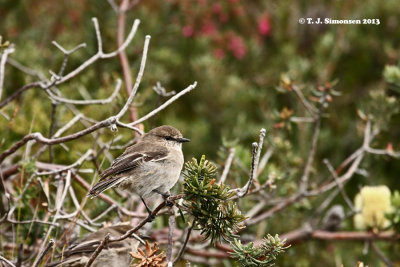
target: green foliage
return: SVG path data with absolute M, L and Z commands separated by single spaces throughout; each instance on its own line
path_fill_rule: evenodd
M 10 42 L 8 41 L 3 42 L 2 40 L 2 36 L 0 34 L 0 50 L 1 52 L 3 48 L 4 49 L 10 46 Z
M 392 209 L 393 209 L 390 213 L 386 214 L 386 218 L 390 221 L 391 225 L 396 232 L 399 233 L 400 233 L 400 192 L 396 190 L 394 192 L 391 197 L 391 201 Z
M 189 209 L 195 223 L 199 226 L 201 233 L 205 235 L 205 238 L 215 242 L 221 239 L 228 240 L 234 237 L 236 232 L 242 227 L 241 223 L 246 219 L 238 209 L 235 203 L 228 200 L 236 194 L 230 191 L 229 187 L 215 182 L 216 176 L 216 166 L 212 163 L 205 159 L 204 154 L 199 162 L 194 158 L 185 164 L 185 169 L 184 173 L 185 177 L 184 185 L 185 201 L 184 206 Z
M 36 161 L 33 159 L 27 159 L 26 161 L 20 162 L 19 170 L 22 171 L 23 169 L 23 172 L 29 175 L 33 174 L 36 170 Z
M 399 93 L 400 93 L 400 69 L 398 66 L 388 65 L 386 65 L 383 74 L 385 79 L 389 85 L 390 86 L 389 88 Z
M 359 110 L 359 114 L 363 119 L 370 118 L 380 129 L 385 130 L 389 129 L 391 117 L 400 112 L 399 104 L 398 100 L 394 97 L 387 96 L 383 90 L 374 90 L 370 92 L 369 98 L 370 97 L 369 101 L 362 104 L 362 108 Z
M 273 236 L 269 234 L 263 239 L 263 243 L 259 246 L 255 247 L 253 242 L 248 243 L 247 245 L 243 245 L 240 240 L 234 239 L 234 242 L 231 242 L 231 246 L 235 253 L 231 253 L 235 259 L 237 259 L 241 266 L 250 267 L 266 267 L 273 266 L 277 256 L 285 251 L 289 246 L 285 246 L 285 240 L 280 240 L 278 235 Z

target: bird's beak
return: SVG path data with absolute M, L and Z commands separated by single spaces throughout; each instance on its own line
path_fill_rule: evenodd
M 183 138 L 177 138 L 177 141 L 181 143 L 188 142 L 190 142 L 190 139 L 182 137 Z

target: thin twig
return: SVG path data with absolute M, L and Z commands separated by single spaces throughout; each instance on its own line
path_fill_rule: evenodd
M 266 134 L 266 131 L 263 127 L 260 131 L 259 139 L 259 143 L 254 142 L 252 145 L 252 160 L 250 172 L 250 176 L 248 181 L 244 187 L 236 189 L 233 190 L 236 192 L 237 197 L 244 197 L 248 192 L 252 184 L 254 179 L 258 179 L 256 173 L 258 169 L 259 159 L 260 161 L 261 152 L 263 144 L 263 141 Z
M 69 99 L 55 95 L 49 90 L 46 91 L 50 96 L 53 100 L 55 100 L 59 102 L 72 104 L 77 105 L 83 105 L 106 104 L 111 102 L 115 99 L 119 92 L 121 87 L 121 81 L 119 78 L 113 92 L 108 98 L 104 99 L 100 99 L 82 100 L 77 100 Z
M 115 242 L 121 241 L 129 237 L 136 232 L 141 228 L 147 223 L 151 221 L 160 211 L 160 210 L 166 206 L 166 202 L 164 201 L 156 207 L 152 212 L 151 214 L 150 214 L 135 227 L 131 229 L 124 234 L 119 237 L 110 237 L 107 243 L 109 244 Z M 178 199 L 180 199 L 185 195 L 181 194 L 176 196 L 172 196 L 167 199 L 170 201 L 174 201 Z M 93 261 L 102 250 L 103 248 L 100 244 L 99 247 L 95 250 L 98 251 L 97 255 L 93 254 L 91 258 L 93 258 Z
M 0 261 L 2 261 L 8 264 L 9 266 L 16 267 L 13 263 L 2 256 L 0 254 Z
M 300 89 L 296 86 L 295 85 L 291 85 L 290 88 L 294 91 L 296 95 L 299 99 L 308 112 L 309 112 L 314 119 L 316 119 L 317 115 L 316 116 L 317 111 L 315 109 L 305 98 L 303 94 Z
M 300 180 L 299 188 L 299 192 L 301 193 L 305 193 L 307 191 L 308 187 L 308 182 L 311 169 L 317 148 L 317 144 L 320 131 L 321 117 L 321 110 L 319 110 L 318 113 L 315 118 L 314 132 L 313 133 L 312 142 L 309 154 L 306 163 L 303 174 Z
M 370 244 L 372 249 L 382 261 L 387 267 L 393 267 L 393 262 L 391 262 L 389 258 L 387 258 L 380 248 L 373 242 L 371 240 Z
M 346 193 L 343 187 L 343 184 L 339 182 L 339 179 L 333 167 L 330 163 L 328 159 L 324 159 L 323 161 L 325 165 L 326 165 L 332 176 L 333 176 L 338 188 L 341 193 L 343 198 L 349 207 L 353 212 L 355 211 L 355 207 L 353 206 L 352 202 Z
M 183 254 L 187 245 L 193 228 L 195 224 L 195 220 L 192 225 L 188 228 L 187 232 L 186 237 L 183 244 L 178 253 L 178 254 L 173 263 L 173 265 L 176 265 L 178 261 L 179 261 Z
M 15 50 L 12 44 L 10 46 L 5 49 L 4 50 L 2 54 L 1 52 L 0 67 L 0 99 L 1 99 L 3 88 L 5 72 L 5 66 L 7 59 L 8 55 L 14 52 Z
M 166 261 L 169 265 L 171 263 L 173 248 L 173 238 L 174 232 L 176 225 L 175 219 L 175 215 L 173 211 L 173 208 L 170 208 L 170 209 L 172 213 L 169 217 L 168 222 L 169 227 L 168 240 L 168 246 L 166 254 Z
M 169 99 L 164 103 L 160 106 L 147 114 L 136 121 L 128 124 L 131 126 L 133 126 L 141 123 L 153 116 L 159 112 L 164 109 L 173 102 L 179 98 L 183 95 L 191 91 L 196 88 L 197 84 L 197 82 L 194 82 L 194 83 L 178 93 Z
M 235 148 L 231 147 L 228 151 L 229 151 L 229 154 L 227 159 L 225 163 L 224 169 L 219 182 L 222 184 L 226 182 L 225 181 L 227 177 L 233 160 L 235 152 Z
M 45 249 L 41 253 L 38 257 L 36 261 L 33 265 L 33 267 L 35 267 L 39 266 L 39 265 L 42 261 L 45 256 L 50 250 L 54 245 L 55 243 L 56 242 L 52 239 L 51 238 Z
M 105 246 L 106 246 L 110 238 L 110 234 L 108 232 L 107 234 L 104 238 L 100 244 L 93 253 L 86 264 L 85 263 L 85 267 L 87 267 L 91 266 L 94 261 L 100 253 L 104 247 Z
M 35 174 L 38 176 L 51 175 L 73 169 L 74 168 L 83 164 L 83 162 L 87 160 L 89 157 L 93 155 L 93 151 L 92 149 L 88 149 L 88 151 L 83 155 L 74 163 L 70 165 L 63 168 L 58 169 L 50 171 L 44 172 L 39 172 Z

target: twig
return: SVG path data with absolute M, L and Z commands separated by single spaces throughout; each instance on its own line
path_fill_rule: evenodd
M 86 161 L 89 157 L 93 155 L 93 151 L 92 149 L 88 149 L 88 151 L 83 155 L 74 163 L 70 165 L 63 168 L 58 169 L 46 172 L 39 172 L 35 174 L 38 176 L 51 175 L 73 169 L 74 167 L 82 165 L 84 161 Z
M 2 256 L 0 254 L 0 261 L 2 261 L 8 264 L 9 266 L 16 267 L 13 263 Z
M 85 105 L 102 104 L 106 104 L 111 102 L 115 99 L 119 92 L 121 87 L 121 81 L 119 78 L 113 92 L 108 98 L 104 99 L 81 100 L 77 100 L 69 99 L 55 95 L 49 90 L 45 91 L 50 95 L 50 98 L 59 102 L 72 104 L 77 105 Z
M 5 66 L 7 59 L 8 55 L 14 52 L 15 50 L 12 44 L 10 46 L 4 49 L 3 53 L 1 53 L 0 66 L 0 99 L 1 99 L 3 88 L 5 72 Z
M 326 165 L 332 176 L 333 176 L 338 188 L 341 193 L 343 198 L 349 207 L 354 213 L 355 209 L 353 205 L 351 200 L 350 200 L 343 187 L 343 184 L 339 182 L 338 176 L 337 175 L 333 167 L 330 163 L 328 159 L 324 159 L 323 161 L 325 165 Z
M 179 261 L 183 254 L 187 245 L 193 228 L 195 224 L 195 220 L 192 225 L 188 228 L 187 232 L 186 237 L 183 244 L 178 253 L 178 254 L 173 263 L 173 265 L 176 265 L 178 261 Z
M 379 247 L 377 247 L 375 243 L 371 241 L 370 244 L 372 249 L 382 261 L 387 267 L 393 267 L 393 263 L 390 260 L 390 259 L 385 256 L 385 255 Z
M 152 212 L 151 214 L 150 214 L 135 227 L 131 229 L 124 234 L 119 237 L 110 237 L 107 243 L 109 244 L 115 242 L 121 241 L 129 237 L 141 228 L 147 223 L 151 221 L 160 211 L 160 210 L 166 206 L 166 202 L 164 201 L 156 207 Z M 183 197 L 185 195 L 181 194 L 176 196 L 172 196 L 167 199 L 170 201 L 174 201 Z M 103 248 L 100 244 L 96 250 L 97 251 L 98 251 L 97 255 L 93 254 L 91 258 L 93 258 L 93 261 L 102 250 Z
M 300 180 L 299 188 L 299 192 L 301 193 L 305 193 L 307 191 L 310 172 L 317 148 L 317 144 L 320 130 L 321 116 L 321 110 L 319 110 L 318 113 L 315 118 L 314 132 L 313 133 L 312 142 L 309 154 L 306 163 L 303 174 Z
M 93 253 L 86 264 L 85 263 L 85 267 L 87 267 L 91 266 L 94 261 L 100 253 L 104 247 L 105 246 L 106 246 L 109 241 L 110 237 L 110 235 L 108 232 L 107 234 L 104 238 L 100 244 Z
M 147 114 L 136 121 L 128 124 L 131 126 L 133 126 L 141 123 L 153 116 L 159 112 L 164 109 L 173 102 L 179 98 L 183 95 L 191 91 L 196 88 L 197 84 L 197 82 L 194 82 L 194 83 L 186 88 L 167 100 L 167 101 L 157 108 Z
M 50 250 L 54 245 L 55 243 L 56 242 L 52 239 L 50 239 L 50 240 L 45 249 L 45 250 L 42 251 L 33 265 L 33 267 L 35 267 L 39 266 L 39 265 L 42 261 L 44 257 Z
M 250 176 L 248 181 L 244 187 L 236 189 L 234 189 L 238 197 L 244 197 L 248 192 L 254 179 L 257 179 L 256 174 L 256 173 L 258 169 L 258 165 L 261 153 L 263 142 L 266 132 L 266 131 L 263 127 L 260 131 L 259 139 L 259 143 L 254 142 L 252 145 L 252 160 L 250 172 Z
M 228 151 L 229 151 L 229 155 L 225 163 L 224 169 L 219 182 L 222 184 L 226 182 L 225 181 L 227 177 L 233 160 L 235 152 L 235 148 L 231 147 Z
M 313 106 L 307 101 L 301 91 L 298 87 L 294 85 L 290 85 L 290 88 L 294 91 L 296 95 L 299 99 L 308 112 L 309 112 L 314 119 L 318 118 L 317 117 L 316 112 L 317 112 Z
M 36 81 L 38 82 L 33 82 L 26 85 L 25 85 L 14 92 L 12 95 L 0 102 L 0 109 L 2 108 L 12 101 L 25 91 L 29 89 L 37 87 L 41 87 L 42 83 L 41 81 Z
M 170 209 L 172 213 L 169 217 L 168 222 L 169 226 L 168 241 L 168 246 L 166 254 L 166 261 L 169 265 L 171 263 L 173 247 L 173 240 L 174 230 L 176 226 L 175 217 L 173 210 L 173 208 L 170 208 Z
M 125 31 L 125 23 L 126 13 L 125 11 L 129 4 L 129 0 L 123 0 L 121 3 L 119 9 L 116 5 L 114 1 L 109 1 L 110 5 L 111 5 L 118 15 L 117 22 L 117 46 L 121 46 L 123 42 Z M 120 63 L 122 68 L 124 78 L 125 86 L 126 91 L 129 96 L 132 90 L 132 83 L 131 72 L 129 63 L 127 55 L 125 50 L 122 50 L 119 54 Z M 135 106 L 130 106 L 129 111 L 130 119 L 130 123 L 138 119 L 137 111 Z

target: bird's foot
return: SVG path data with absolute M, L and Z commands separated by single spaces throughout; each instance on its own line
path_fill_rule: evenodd
M 165 198 L 164 198 L 166 205 L 166 206 L 170 207 L 174 206 L 174 201 L 170 200 L 170 196 L 169 196 Z
M 153 191 L 161 195 L 163 198 L 165 202 L 166 206 L 171 207 L 174 205 L 174 202 L 170 200 L 169 199 L 171 195 L 170 196 L 169 192 L 163 193 L 156 189 L 154 190 Z

